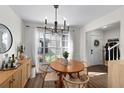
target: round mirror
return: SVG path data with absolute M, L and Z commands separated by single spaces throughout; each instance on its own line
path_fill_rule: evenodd
M 9 29 L 9 28 L 2 24 L 0 24 L 0 53 L 5 53 L 6 52 L 11 48 L 13 41 L 12 35 Z

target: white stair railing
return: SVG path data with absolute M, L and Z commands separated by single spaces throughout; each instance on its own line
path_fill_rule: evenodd
M 109 56 L 108 54 L 109 58 L 109 61 L 112 60 L 116 60 L 114 59 L 119 60 L 119 47 L 120 43 L 117 43 L 117 44 L 111 47 L 108 47 L 108 52 Z M 112 56 L 113 56 L 111 60 L 111 49 L 112 51 L 113 49 L 113 53 Z M 116 51 L 115 49 L 116 47 Z M 116 54 L 115 55 L 115 53 L 116 53 Z M 115 57 L 116 57 L 116 58 L 115 59 Z

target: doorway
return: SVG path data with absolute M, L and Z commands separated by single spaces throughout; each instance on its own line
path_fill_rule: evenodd
M 103 54 L 102 49 L 102 39 L 101 34 L 103 34 L 99 31 L 100 32 L 95 31 L 94 33 L 92 32 L 87 32 L 86 41 L 87 41 L 86 45 L 87 49 L 87 61 L 89 66 L 94 65 L 104 64 L 103 63 L 103 56 L 102 52 Z
M 106 65 L 106 63 L 107 59 L 106 61 L 107 55 L 106 50 L 108 51 L 108 49 L 106 49 L 106 44 L 107 45 L 109 41 L 118 40 L 117 44 L 119 44 L 120 36 L 120 22 L 118 22 L 114 23 L 105 25 L 104 26 L 91 31 L 86 32 L 86 51 L 87 61 L 89 66 L 92 65 L 97 65 L 102 64 Z M 118 54 L 119 56 L 119 54 L 115 52 L 116 53 L 111 55 L 113 55 Z M 116 47 L 120 48 L 119 46 Z M 118 51 L 120 50 L 118 49 L 117 49 Z

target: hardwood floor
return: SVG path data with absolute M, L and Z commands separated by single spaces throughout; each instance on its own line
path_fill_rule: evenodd
M 94 66 L 88 67 L 88 73 L 90 77 L 90 80 L 88 84 L 88 88 L 107 88 L 107 67 L 103 65 L 96 65 L 98 66 Z M 30 79 L 27 83 L 25 87 L 26 88 L 41 88 L 42 81 L 41 74 L 39 74 L 35 77 L 37 78 Z M 55 88 L 55 83 L 53 82 L 45 82 L 44 88 Z
M 30 79 L 27 83 L 25 87 L 26 88 L 41 88 L 42 82 L 43 81 L 41 75 L 42 74 L 37 74 L 36 78 Z M 51 81 L 47 82 L 49 81 L 45 81 L 44 88 L 55 88 L 55 86 L 54 82 Z
M 90 76 L 89 85 L 90 88 L 107 88 L 107 67 L 103 65 L 96 65 L 98 66 L 94 66 L 88 67 L 88 75 Z

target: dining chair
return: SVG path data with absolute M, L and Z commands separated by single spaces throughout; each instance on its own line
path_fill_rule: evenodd
M 82 64 L 84 64 L 84 71 L 82 71 L 80 72 L 81 76 L 83 74 L 81 73 L 86 74 L 88 75 L 88 69 L 87 71 L 88 65 L 86 61 L 81 61 Z
M 57 87 L 57 83 L 58 79 L 57 73 L 53 70 L 51 69 L 50 64 L 42 64 L 40 68 L 41 74 L 43 80 L 42 85 L 42 89 L 44 87 L 44 83 L 47 81 L 53 81 L 54 82 L 56 87 Z
M 70 78 L 68 74 L 67 76 L 63 78 L 64 87 L 67 88 L 86 88 L 87 86 L 87 84 L 89 80 L 89 76 L 85 74 L 81 76 L 79 77 L 81 78 Z

